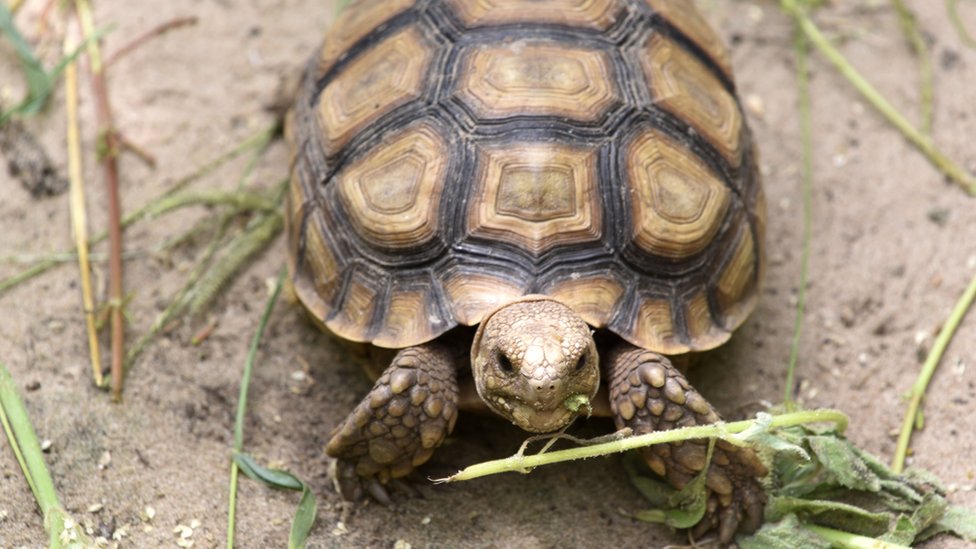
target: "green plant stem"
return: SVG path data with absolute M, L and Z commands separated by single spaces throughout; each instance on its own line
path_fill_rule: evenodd
M 189 302 L 188 297 L 195 285 L 211 263 L 212 258 L 218 250 L 230 220 L 232 214 L 224 213 L 219 220 L 217 228 L 206 250 L 191 272 L 184 285 L 165 309 L 157 315 L 150 327 L 128 351 L 125 362 L 126 371 L 130 370 L 135 361 L 158 334 L 162 330 L 174 319 L 184 312 Z
M 185 284 L 165 309 L 157 315 L 150 327 L 129 350 L 124 361 L 124 368 L 126 373 L 149 344 L 167 324 L 184 313 L 188 306 L 194 315 L 199 313 L 227 281 L 277 234 L 281 226 L 280 203 L 287 181 L 276 186 L 273 198 L 266 199 L 253 192 L 241 192 L 251 198 L 234 198 L 231 193 L 221 193 L 197 195 L 230 206 L 230 210 L 223 212 L 217 220 L 214 235 L 203 256 L 194 267 Z M 226 257 L 216 265 L 211 262 L 220 248 L 227 227 L 234 216 L 244 211 L 249 206 L 262 213 L 255 217 L 245 230 L 227 245 Z M 260 153 L 252 157 L 240 179 L 242 183 L 247 180 Z M 186 204 L 184 200 L 175 200 L 180 205 Z
M 804 528 L 816 534 L 832 544 L 832 546 L 841 549 L 910 549 L 909 547 L 851 533 L 811 524 L 803 524 Z
M 71 518 L 61 505 L 51 477 L 46 465 L 37 437 L 11 375 L 4 364 L 0 363 L 0 416 L 9 441 L 43 516 L 45 528 L 49 535 L 49 548 L 60 548 L 64 538 L 72 539 L 84 547 L 93 547 L 92 542 L 76 527 L 77 523 L 70 521 L 75 526 L 66 531 L 66 519 Z
M 238 273 L 281 232 L 283 219 L 280 213 L 275 212 L 255 217 L 243 233 L 238 235 L 228 244 L 222 257 L 200 278 L 189 303 L 189 315 L 196 316 L 203 312 Z
M 241 381 L 238 404 L 235 419 L 233 449 L 235 455 L 243 451 L 244 425 L 246 414 L 248 393 L 253 370 L 253 365 L 257 352 L 260 340 L 264 332 L 284 282 L 286 271 L 283 267 L 279 273 L 272 293 L 267 302 L 256 332 L 251 342 L 246 359 Z M 232 460 L 229 492 L 227 542 L 228 549 L 233 549 L 235 531 L 237 482 L 239 474 L 239 469 L 236 461 Z
M 918 28 L 916 19 L 903 0 L 890 0 L 898 15 L 900 24 L 905 34 L 906 39 L 913 50 L 919 62 L 920 76 L 920 91 L 921 131 L 930 136 L 932 131 L 934 92 L 933 68 L 929 56 L 928 48 Z
M 0 295 L 26 281 L 45 272 L 53 267 L 65 263 L 54 258 L 49 258 L 29 267 L 25 270 L 17 274 L 0 281 Z M 70 252 L 58 252 L 59 256 Z
M 941 330 L 912 388 L 910 400 L 904 418 L 895 453 L 892 463 L 892 468 L 897 474 L 902 472 L 914 426 L 923 399 L 929 383 L 947 347 L 957 330 L 961 322 L 976 298 L 976 275 L 972 280 L 960 299 L 956 304 Z
M 176 209 L 197 205 L 212 207 L 217 206 L 227 206 L 241 210 L 264 211 L 273 211 L 277 210 L 277 205 L 257 192 L 239 191 L 224 192 L 220 191 L 211 191 L 207 192 L 197 192 L 176 194 L 169 196 L 155 204 L 148 214 L 152 217 L 164 214 Z
M 693 439 L 716 438 L 740 446 L 748 443 L 734 435 L 757 425 L 756 419 L 735 422 L 704 425 L 650 433 L 611 441 L 604 443 L 556 451 L 543 454 L 521 455 L 471 465 L 453 476 L 438 480 L 438 482 L 453 482 L 472 479 L 505 472 L 523 472 L 538 466 L 617 453 L 653 445 Z M 828 409 L 794 412 L 771 417 L 768 428 L 782 427 L 810 423 L 834 422 L 839 432 L 846 430 L 848 419 L 842 412 Z
M 794 409 L 795 373 L 798 358 L 805 312 L 806 296 L 812 236 L 812 199 L 813 145 L 811 115 L 811 102 L 809 90 L 808 43 L 803 33 L 797 28 L 794 33 L 794 47 L 796 62 L 798 102 L 802 151 L 802 199 L 803 205 L 802 238 L 802 248 L 795 320 L 785 386 L 784 405 L 787 410 Z
M 780 0 L 781 8 L 794 18 L 797 24 L 817 48 L 885 118 L 899 130 L 943 174 L 958 184 L 970 195 L 976 195 L 976 177 L 954 162 L 937 149 L 930 138 L 917 129 L 898 112 L 871 84 L 867 82 L 819 30 L 795 0 Z
M 958 12 L 957 0 L 946 0 L 946 7 L 950 20 L 955 28 L 962 42 L 967 46 L 971 48 L 976 48 L 976 40 L 968 32 Z

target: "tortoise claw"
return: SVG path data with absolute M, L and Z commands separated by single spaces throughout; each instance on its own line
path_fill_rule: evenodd
M 354 464 L 347 460 L 339 459 L 331 460 L 330 471 L 334 487 L 337 492 L 343 500 L 352 502 L 362 499 L 363 495 L 363 483 L 361 477 L 356 473 Z
M 376 476 L 362 477 L 357 474 L 355 464 L 349 460 L 337 459 L 332 461 L 330 468 L 335 490 L 344 500 L 350 502 L 362 500 L 366 496 L 384 506 L 390 506 L 394 504 L 389 488 L 396 492 L 404 493 L 413 498 L 423 498 L 423 494 L 411 483 L 403 479 L 390 479 L 386 485 Z
M 393 505 L 393 502 L 386 487 L 375 477 L 372 477 L 368 479 L 363 479 L 362 483 L 370 497 L 382 505 L 389 507 Z

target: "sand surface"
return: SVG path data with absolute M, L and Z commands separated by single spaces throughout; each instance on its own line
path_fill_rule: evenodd
M 127 380 L 124 403 L 116 404 L 90 384 L 76 267 L 63 266 L 0 297 L 0 355 L 22 388 L 40 438 L 52 441 L 48 461 L 65 506 L 103 535 L 124 531 L 122 547 L 175 547 L 177 525 L 193 525 L 194 548 L 223 545 L 233 416 L 242 363 L 267 295 L 267 284 L 284 260 L 280 239 L 236 280 L 206 319 L 170 331 L 146 352 Z M 850 438 L 888 460 L 921 356 L 976 269 L 976 201 L 948 183 L 819 56 L 812 61 L 816 175 L 809 303 L 800 354 L 800 400 L 809 407 L 839 407 L 851 416 Z M 321 503 L 310 547 L 497 547 L 653 547 L 684 542 L 681 536 L 624 515 L 646 506 L 614 457 L 540 469 L 528 476 L 501 476 L 460 485 L 432 486 L 421 479 L 450 473 L 470 463 L 511 454 L 523 436 L 501 421 L 463 416 L 454 435 L 417 478 L 421 497 L 395 496 L 395 506 L 344 505 L 333 492 L 322 449 L 330 431 L 370 386 L 355 365 L 287 303 L 279 304 L 259 355 L 247 421 L 246 449 L 262 461 L 288 468 L 311 483 Z M 105 0 L 96 3 L 97 21 L 113 28 L 104 41 L 109 52 L 163 21 L 194 14 L 200 22 L 156 39 L 111 67 L 109 86 L 118 128 L 158 159 L 154 170 L 129 153 L 121 161 L 123 207 L 130 212 L 180 178 L 272 121 L 265 110 L 281 80 L 299 71 L 334 15 L 329 1 L 287 0 L 129 2 Z M 707 356 L 692 379 L 729 418 L 752 414 L 762 402 L 781 401 L 799 277 L 801 241 L 800 151 L 790 23 L 770 2 L 710 0 L 700 4 L 732 49 L 737 81 L 759 143 L 769 206 L 769 277 L 757 311 L 729 345 Z M 937 473 L 952 489 L 951 501 L 976 509 L 976 413 L 976 315 L 969 315 L 929 389 L 924 430 L 914 435 L 912 463 Z M 913 121 L 918 120 L 918 66 L 886 1 L 837 2 L 817 18 L 858 68 Z M 934 139 L 947 155 L 976 170 L 976 50 L 964 46 L 939 1 L 910 1 L 930 46 L 936 75 Z M 126 233 L 126 250 L 142 254 L 126 263 L 130 341 L 145 331 L 183 281 L 203 246 L 184 248 L 167 255 L 151 253 L 160 243 L 213 212 L 194 208 L 135 226 Z M 0 256 L 40 254 L 70 247 L 67 195 L 36 200 L 0 169 Z M 272 491 L 245 480 L 240 486 L 238 534 L 241 547 L 283 547 L 297 494 Z M 41 547 L 44 542 L 41 518 L 5 442 L 0 453 L 0 547 Z M 105 226 L 105 195 L 95 160 L 94 108 L 86 78 L 81 103 L 90 224 L 96 230 Z M 64 171 L 66 164 L 63 89 L 43 115 L 26 122 Z M 269 188 L 287 173 L 287 149 L 279 141 L 256 169 L 254 182 Z M 0 46 L 0 89 L 17 98 L 23 90 L 11 48 L 5 41 Z M 233 189 L 244 164 L 243 159 L 219 170 L 196 187 Z M 43 0 L 29 0 L 16 20 L 33 37 Z M 591 436 L 611 429 L 606 420 L 590 420 L 573 429 Z M 194 331 L 212 320 L 218 326 L 199 347 L 188 344 Z M 976 2 L 959 2 L 962 17 L 976 33 Z M 107 270 L 99 263 L 95 280 L 103 299 Z M 38 46 L 51 59 L 58 46 L 48 38 Z M 963 547 L 960 541 L 937 539 L 927 547 Z M 151 522 L 141 518 L 147 506 L 156 509 Z M 4 262 L 0 276 L 21 268 Z

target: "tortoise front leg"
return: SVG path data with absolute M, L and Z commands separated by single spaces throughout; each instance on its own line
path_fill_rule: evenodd
M 334 431 L 326 449 L 326 454 L 339 459 L 337 481 L 344 497 L 351 498 L 354 491 L 344 484 L 352 476 L 374 484 L 378 481 L 383 484 L 406 475 L 429 459 L 435 450 L 453 429 L 457 415 L 458 389 L 454 356 L 449 347 L 441 343 L 433 342 L 401 350 L 376 382 L 372 390 Z
M 617 429 L 629 427 L 637 434 L 688 426 L 712 423 L 721 420 L 713 407 L 689 385 L 683 374 L 663 356 L 622 342 L 608 353 L 610 403 Z M 761 521 L 765 496 L 758 479 L 766 474 L 766 469 L 751 449 L 734 446 L 719 440 L 714 449 L 706 480 L 709 496 L 708 507 L 704 518 L 692 531 L 697 536 L 717 527 L 722 543 L 729 543 L 743 520 L 747 529 L 756 529 Z M 652 470 L 678 489 L 682 488 L 706 467 L 707 441 L 696 440 L 658 445 L 642 449 L 641 453 Z

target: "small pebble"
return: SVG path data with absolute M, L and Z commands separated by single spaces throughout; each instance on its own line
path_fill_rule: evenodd
M 759 119 L 764 119 L 765 111 L 763 99 L 758 94 L 748 94 L 745 99 L 745 106 L 752 115 Z
M 429 525 L 432 519 L 431 516 L 426 516 L 421 520 L 421 524 L 424 525 Z
M 97 465 L 99 470 L 103 470 L 107 468 L 111 463 L 111 455 L 107 450 L 101 454 Z
M 86 509 L 90 513 L 96 513 L 100 512 L 103 508 L 103 504 L 99 503 L 96 503 L 91 505 Z
M 151 506 L 145 506 L 143 513 L 143 519 L 146 521 L 152 521 L 156 515 L 156 510 Z
M 51 440 L 47 439 L 43 439 L 40 445 L 41 450 L 45 453 L 49 453 L 50 449 L 51 449 L 53 444 Z
M 25 385 L 25 387 L 26 391 L 31 392 L 36 391 L 40 389 L 41 385 L 39 381 L 34 380 L 29 382 Z
M 755 5 L 750 5 L 748 8 L 747 14 L 750 20 L 754 23 L 759 23 L 763 20 L 764 16 L 764 11 L 761 6 Z
M 412 549 L 412 547 L 410 543 L 402 539 L 397 539 L 394 545 L 394 549 Z

